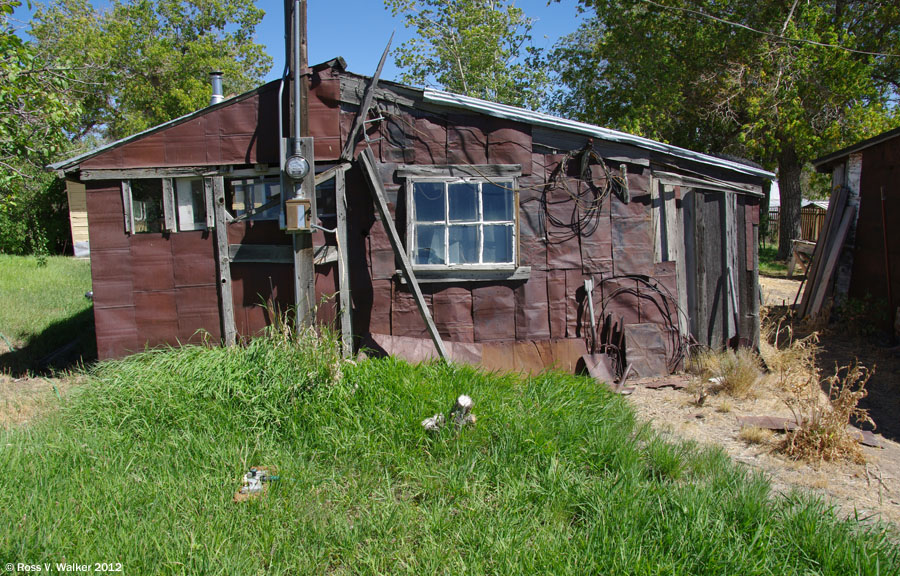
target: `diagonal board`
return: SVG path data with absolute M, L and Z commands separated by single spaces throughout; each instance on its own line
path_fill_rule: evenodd
M 341 161 L 349 161 L 352 157 L 353 151 L 356 144 L 356 138 L 365 121 L 368 111 L 372 104 L 381 73 L 393 39 L 393 33 L 392 33 L 371 82 L 367 88 L 351 129 L 349 133 L 343 150 L 341 156 Z
M 412 270 L 412 266 L 402 245 L 397 231 L 386 202 L 386 196 L 376 165 L 375 159 L 370 149 L 364 149 L 358 157 L 374 200 L 382 221 L 389 233 L 389 237 L 395 256 L 399 261 L 405 278 L 413 293 L 420 312 L 435 345 L 443 361 L 449 362 L 449 358 L 440 335 L 437 330 L 430 312 L 426 304 L 418 282 Z

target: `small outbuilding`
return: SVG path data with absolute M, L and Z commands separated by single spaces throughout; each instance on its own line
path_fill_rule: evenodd
M 251 337 L 273 321 L 274 310 L 314 308 L 317 322 L 331 324 L 342 333 L 347 352 L 365 347 L 420 360 L 444 352 L 452 359 L 500 369 L 539 370 L 552 365 L 569 370 L 588 352 L 605 355 L 619 373 L 630 363 L 642 377 L 678 369 L 688 346 L 757 345 L 759 336 L 757 241 L 762 186 L 775 175 L 759 168 L 600 127 L 468 97 L 377 80 L 348 72 L 341 58 L 309 68 L 302 102 L 304 155 L 312 163 L 315 195 L 293 199 L 283 165 L 290 140 L 288 82 L 277 81 L 51 167 L 86 190 L 98 352 L 101 358 L 117 357 L 149 347 L 210 339 L 228 342 Z M 312 254 L 314 276 L 298 270 L 298 254 Z
M 878 315 L 884 319 L 886 328 L 897 322 L 900 285 L 900 219 L 900 127 L 822 157 L 812 162 L 818 172 L 832 174 L 832 192 L 824 227 L 820 236 L 813 265 L 819 272 L 812 278 L 804 296 L 801 312 L 814 316 L 828 307 L 823 304 L 843 301 L 849 298 L 872 301 L 891 313 Z

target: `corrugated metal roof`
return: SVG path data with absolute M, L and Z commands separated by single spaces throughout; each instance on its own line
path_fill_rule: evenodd
M 233 104 L 251 97 L 261 92 L 270 85 L 282 81 L 278 79 L 270 82 L 244 93 L 224 100 L 216 104 L 208 106 L 174 119 L 152 127 L 145 130 L 91 150 L 79 155 L 65 159 L 55 163 L 47 165 L 47 170 L 62 171 L 78 166 L 83 162 L 101 153 L 162 130 L 179 124 L 213 111 Z
M 423 96 L 426 102 L 470 110 L 502 118 L 564 131 L 579 133 L 618 143 L 628 144 L 680 158 L 691 160 L 766 179 L 775 179 L 774 173 L 737 162 L 731 161 L 618 131 L 507 105 L 499 104 L 471 97 L 430 89 L 424 89 Z

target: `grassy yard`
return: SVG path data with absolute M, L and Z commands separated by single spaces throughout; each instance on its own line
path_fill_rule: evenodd
M 763 275 L 775 277 L 787 277 L 787 262 L 783 260 L 777 260 L 777 246 L 771 247 L 759 247 L 759 272 Z
M 663 440 L 638 423 L 626 402 L 587 379 L 556 374 L 524 378 L 483 374 L 468 368 L 428 365 L 415 367 L 390 359 L 341 364 L 333 342 L 308 338 L 296 346 L 277 336 L 230 349 L 193 347 L 144 353 L 92 367 L 87 384 L 68 397 L 62 409 L 27 427 L 0 433 L 0 562 L 122 562 L 123 574 L 808 574 L 900 574 L 897 534 L 881 526 L 838 519 L 831 509 L 806 497 L 774 495 L 766 481 L 732 464 L 721 452 Z M 462 392 L 475 399 L 476 427 L 428 435 L 419 421 L 449 408 Z M 276 467 L 281 477 L 265 496 L 241 504 L 231 501 L 242 474 L 252 465 Z
M 95 349 L 91 301 L 84 296 L 91 288 L 90 262 L 64 257 L 48 257 L 46 265 L 40 266 L 36 257 L 0 255 L 0 332 L 2 336 L 0 359 L 0 371 L 18 373 L 29 370 L 42 370 L 50 366 L 60 366 L 79 357 L 90 358 L 95 355 Z M 15 351 L 9 352 L 10 344 Z

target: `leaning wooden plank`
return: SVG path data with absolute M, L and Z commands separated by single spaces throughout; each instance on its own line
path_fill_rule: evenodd
M 338 276 L 340 295 L 340 308 L 342 343 L 342 352 L 344 357 L 348 358 L 352 355 L 353 347 L 349 269 L 347 250 L 349 240 L 347 222 L 346 188 L 344 170 L 335 172 L 335 182 L 337 225 L 338 263 Z
M 799 314 L 801 318 L 806 316 L 812 297 L 820 282 L 823 267 L 822 260 L 828 252 L 827 249 L 832 239 L 840 219 L 836 215 L 844 209 L 847 199 L 848 191 L 847 187 L 841 185 L 833 196 L 826 213 L 825 222 L 817 239 L 812 261 L 807 272 L 807 286 L 802 298 L 799 310 Z
M 226 224 L 226 213 L 224 183 L 223 177 L 219 176 L 213 179 L 214 199 L 213 203 L 216 223 L 216 237 L 217 269 L 219 282 L 220 316 L 222 327 L 223 341 L 227 346 L 235 345 L 236 337 L 232 291 L 232 281 L 230 273 L 230 263 L 227 225 Z
M 358 157 L 380 216 L 385 227 L 389 233 L 389 238 L 396 257 L 399 261 L 404 275 L 412 291 L 421 314 L 434 343 L 442 359 L 449 362 L 449 357 L 425 301 L 411 264 L 401 242 L 392 217 L 387 206 L 386 195 L 376 165 L 375 159 L 370 149 L 365 149 Z
M 347 138 L 341 156 L 341 161 L 348 161 L 352 158 L 356 143 L 356 138 L 364 123 L 369 109 L 372 104 L 379 79 L 387 56 L 390 48 L 393 37 L 393 32 L 382 55 L 375 73 L 369 85 L 366 90 L 364 97 Z
M 836 266 L 856 210 L 855 206 L 849 206 L 845 212 L 836 235 L 835 241 L 832 248 L 828 254 L 823 271 L 821 285 L 817 287 L 814 300 L 812 300 L 809 312 L 810 316 L 814 316 L 819 313 L 827 290 L 827 286 L 830 282 Z

